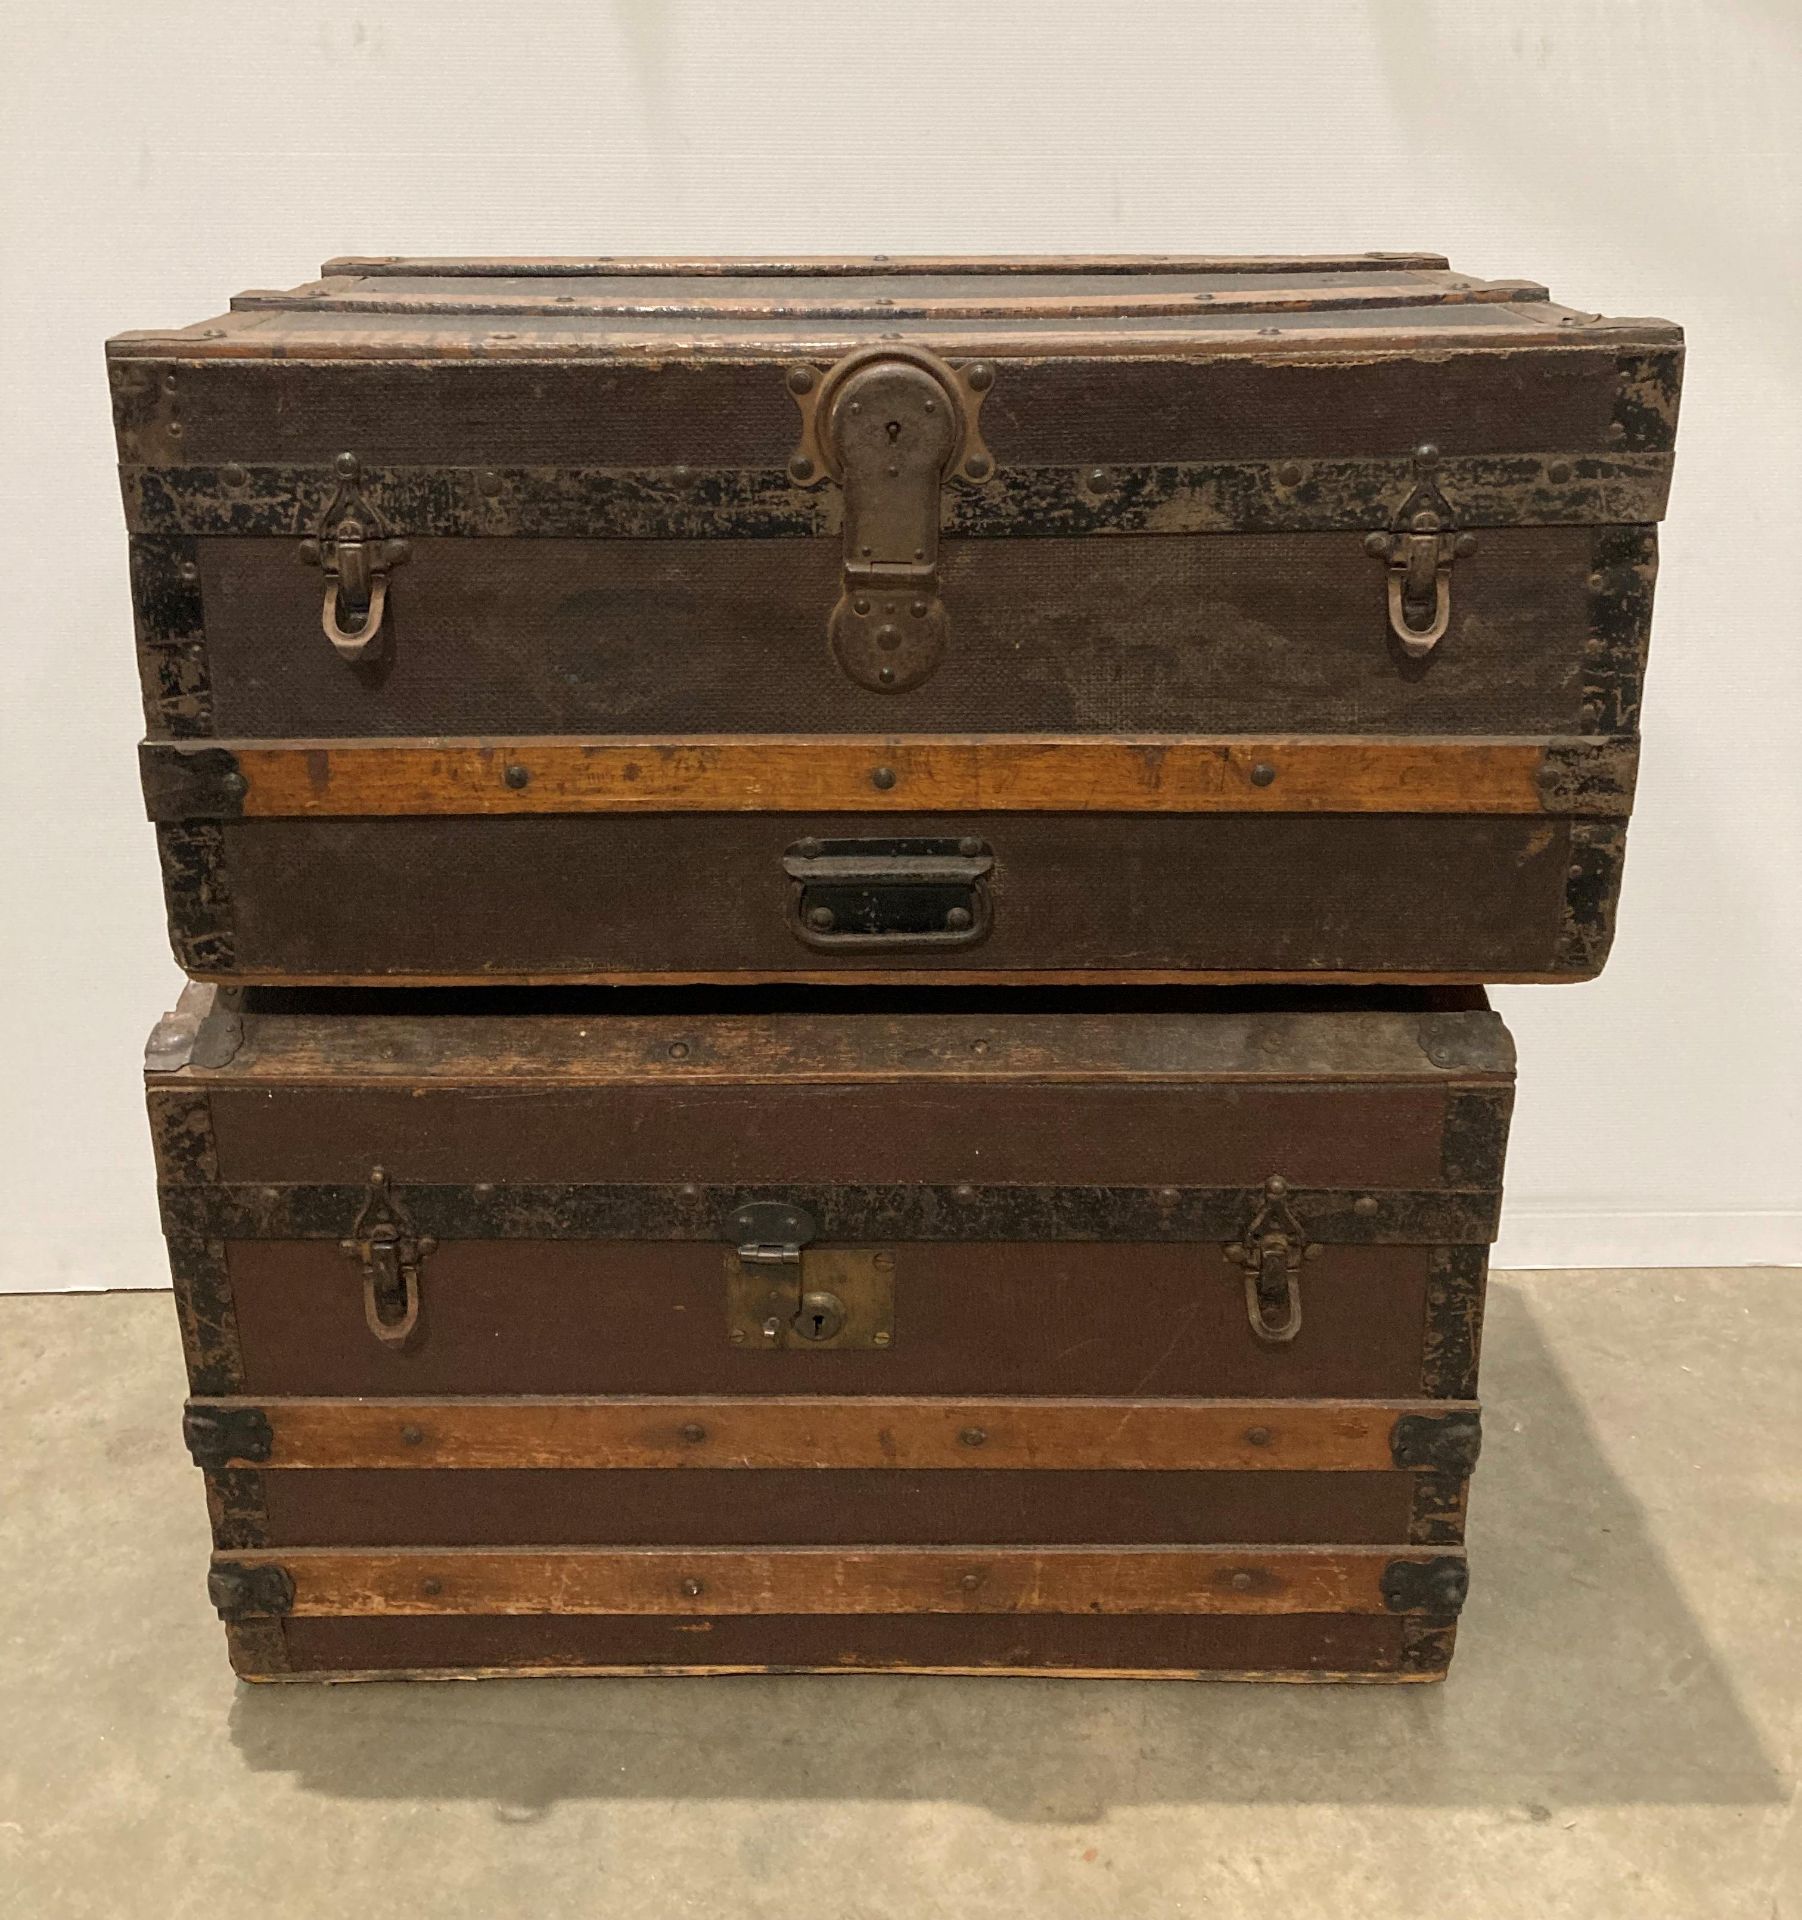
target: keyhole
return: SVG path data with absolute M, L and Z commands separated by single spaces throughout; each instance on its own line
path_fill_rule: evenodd
M 890 420 L 886 425 L 886 432 L 890 443 L 897 442 L 902 432 L 902 423 L 897 420 Z
M 805 1294 L 792 1323 L 798 1336 L 805 1341 L 822 1342 L 831 1340 L 843 1330 L 847 1318 L 845 1305 L 840 1297 L 830 1292 L 818 1291 Z

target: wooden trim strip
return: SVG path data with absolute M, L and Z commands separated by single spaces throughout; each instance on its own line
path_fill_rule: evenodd
M 691 812 L 820 812 L 1337 813 L 1620 816 L 1630 807 L 1637 760 L 1637 738 L 1512 739 L 1095 737 L 1019 735 L 919 736 L 748 735 L 698 739 L 669 736 L 582 738 L 149 742 L 141 750 L 147 809 L 157 820 Z
M 1310 1547 L 987 1548 L 577 1549 L 303 1549 L 246 1551 L 214 1556 L 226 1576 L 265 1565 L 279 1565 L 292 1583 L 293 1616 L 420 1614 L 675 1615 L 961 1613 L 1200 1614 L 1375 1614 L 1424 1611 L 1413 1603 L 1428 1581 L 1404 1578 L 1385 1600 L 1386 1575 L 1398 1567 L 1418 1567 L 1461 1584 L 1463 1554 L 1398 1547 L 1354 1550 Z
M 195 1413 L 219 1415 L 207 1430 L 246 1439 L 254 1425 L 228 1416 L 255 1409 L 266 1423 L 268 1451 L 222 1458 L 274 1469 L 570 1469 L 597 1468 L 742 1469 L 864 1469 L 1394 1470 L 1396 1423 L 1472 1416 L 1474 1402 L 872 1398 L 647 1396 L 610 1398 L 239 1399 L 196 1403 Z
M 987 320 L 1044 318 L 1071 321 L 1138 316 L 1180 317 L 1208 313 L 1275 313 L 1512 303 L 1547 299 L 1546 287 L 1529 281 L 1463 281 L 1445 277 L 1408 276 L 1405 271 L 1391 282 L 1361 282 L 1351 276 L 1332 284 L 1300 288 L 1264 275 L 1242 287 L 1201 291 L 1135 289 L 1127 282 L 1112 290 L 1034 294 L 975 286 L 953 294 L 913 295 L 877 308 L 853 283 L 772 281 L 761 294 L 678 295 L 656 291 L 668 274 L 645 275 L 642 291 L 620 290 L 573 295 L 536 291 L 508 295 L 444 288 L 407 293 L 389 292 L 382 278 L 333 277 L 293 290 L 252 289 L 233 296 L 230 310 L 467 316 L 533 316 L 718 320 L 806 319 Z
M 1448 257 L 1432 252 L 1361 252 L 1312 255 L 1066 254 L 968 256 L 950 255 L 678 256 L 420 256 L 339 256 L 323 263 L 320 276 L 585 277 L 655 275 L 796 278 L 841 275 L 899 276 L 916 274 L 997 276 L 1065 272 L 1125 274 L 1191 272 L 1252 274 L 1354 271 L 1362 269 L 1448 271 Z

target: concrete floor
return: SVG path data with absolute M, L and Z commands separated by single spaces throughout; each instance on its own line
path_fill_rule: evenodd
M 868 1920 L 993 1916 L 1490 1916 L 1795 1920 L 1802 1915 L 1802 1833 L 1793 1798 L 1801 1731 L 1802 1274 L 1732 1271 L 1504 1276 L 1494 1287 L 1485 1368 L 1487 1435 L 1471 1531 L 1474 1590 L 1449 1685 L 1398 1690 L 864 1677 L 240 1688 L 201 1590 L 206 1538 L 199 1486 L 176 1437 L 181 1378 L 170 1304 L 162 1295 L 0 1297 L 0 1912 L 39 1920 L 225 1914 L 462 1920 L 517 1914 Z

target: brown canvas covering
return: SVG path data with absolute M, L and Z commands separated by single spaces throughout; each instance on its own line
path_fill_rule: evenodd
M 1288 260 L 332 261 L 315 284 L 242 296 L 217 320 L 109 344 L 149 734 L 144 767 L 179 958 L 198 977 L 243 982 L 838 980 L 1046 981 L 1568 979 L 1594 974 L 1611 944 L 1683 347 L 1676 327 L 1563 308 L 1530 280 L 1477 281 L 1425 253 Z M 848 841 L 878 873 L 828 897 L 793 872 L 798 847 Z M 897 847 L 979 845 L 982 874 L 935 888 Z
M 1444 1672 L 1463 1586 L 1463 1505 L 1476 1445 L 1476 1368 L 1486 1244 L 1494 1230 L 1514 1064 L 1506 1031 L 1473 990 L 1040 994 L 229 993 L 195 986 L 153 1035 L 146 1074 L 190 1385 L 187 1440 L 206 1476 L 216 1549 L 211 1583 L 240 1672 L 259 1678 L 461 1672 L 892 1668 L 1422 1678 Z M 890 1304 L 835 1328 L 819 1294 L 874 1274 Z M 747 1285 L 815 1333 L 737 1319 Z

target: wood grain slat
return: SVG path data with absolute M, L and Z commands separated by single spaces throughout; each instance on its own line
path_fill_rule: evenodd
M 316 1399 L 207 1401 L 219 1410 L 255 1406 L 265 1415 L 274 1434 L 268 1469 L 394 1468 L 955 1469 L 1320 1470 L 1392 1469 L 1391 1431 L 1404 1415 L 1444 1416 L 1475 1411 L 1465 1402 L 1021 1400 L 877 1398 L 645 1396 L 613 1399 Z
M 1386 1614 L 1383 1575 L 1397 1563 L 1462 1562 L 1461 1553 L 1399 1548 L 1360 1550 L 1306 1547 L 1206 1548 L 1187 1547 L 982 1549 L 897 1548 L 740 1550 L 736 1549 L 307 1549 L 248 1551 L 216 1556 L 221 1566 L 281 1565 L 294 1583 L 291 1615 L 636 1615 L 685 1616 L 791 1614 Z
M 757 736 L 486 740 L 372 740 L 159 742 L 142 749 L 151 817 L 187 817 L 188 806 L 225 806 L 247 818 L 702 812 L 928 812 L 1536 814 L 1624 815 L 1630 803 L 1637 744 L 1629 739 L 1585 743 L 1581 789 L 1562 771 L 1576 749 L 1529 739 L 1091 737 L 1032 735 L 871 737 Z M 208 800 L 227 754 L 241 788 Z
M 1122 274 L 1190 272 L 1264 274 L 1381 270 L 1445 271 L 1448 257 L 1432 252 L 1361 252 L 1311 255 L 1132 254 L 915 255 L 715 256 L 340 256 L 322 264 L 321 277 L 433 275 L 554 278 L 662 274 L 796 278 L 843 275 L 879 276 L 951 273 L 984 277 L 1059 272 Z

